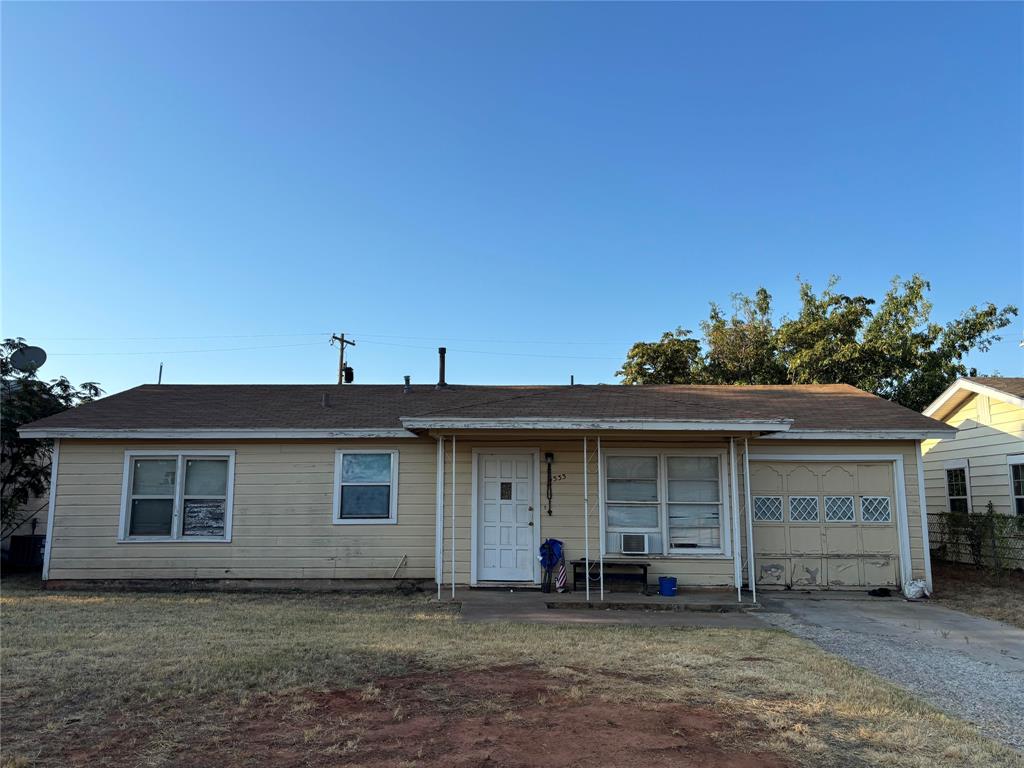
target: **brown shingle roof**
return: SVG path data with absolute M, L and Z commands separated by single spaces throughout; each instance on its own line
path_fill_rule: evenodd
M 734 386 L 635 386 L 613 385 L 542 386 L 414 386 L 408 394 L 399 385 L 143 385 L 32 423 L 30 429 L 374 429 L 401 428 L 401 417 L 465 418 L 638 419 L 667 419 L 683 421 L 709 421 L 733 419 L 791 419 L 793 430 L 943 430 L 946 425 L 848 385 Z M 322 405 L 326 393 L 329 406 Z
M 1024 397 L 1024 378 L 1004 377 L 969 377 L 968 380 L 1000 391 L 1018 397 Z

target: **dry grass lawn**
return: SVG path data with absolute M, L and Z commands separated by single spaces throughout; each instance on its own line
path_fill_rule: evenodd
M 1024 765 L 1021 755 L 987 740 L 966 724 L 944 715 L 879 679 L 795 638 L 773 630 L 727 630 L 460 623 L 455 609 L 424 596 L 308 594 L 186 594 L 49 592 L 25 581 L 5 581 L 2 592 L 2 766 L 23 766 L 388 766 L 749 766 L 1007 767 Z
M 1024 629 L 1024 571 L 1009 571 L 999 574 L 981 570 L 969 565 L 935 562 L 933 566 L 934 599 L 941 604 L 960 611 L 1003 622 Z

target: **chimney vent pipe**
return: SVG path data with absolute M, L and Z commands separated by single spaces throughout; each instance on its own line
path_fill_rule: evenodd
M 439 359 L 439 377 L 437 385 L 438 389 L 446 386 L 445 373 L 445 365 L 446 347 L 438 347 Z
M 405 393 L 409 393 L 412 391 L 411 384 L 411 375 L 404 375 L 404 385 L 403 390 Z

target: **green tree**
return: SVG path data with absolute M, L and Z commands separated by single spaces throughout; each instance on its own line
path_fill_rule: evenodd
M 0 347 L 0 385 L 2 389 L 3 407 L 0 413 L 0 439 L 2 446 L 0 457 L 0 539 L 5 539 L 40 510 L 25 506 L 32 499 L 44 495 L 48 490 L 52 449 L 52 441 L 37 439 L 24 439 L 18 436 L 17 429 L 22 425 L 92 400 L 103 393 L 97 384 L 88 381 L 77 388 L 64 377 L 46 381 L 39 380 L 33 372 L 21 372 L 11 365 L 10 358 L 15 351 L 26 346 L 24 339 L 4 339 Z
M 740 384 L 783 384 L 788 381 L 786 369 L 779 358 L 776 329 L 772 317 L 772 298 L 766 289 L 760 287 L 753 298 L 738 294 L 733 295 L 733 314 L 727 319 L 718 305 L 712 303 L 709 318 L 700 324 L 708 348 L 703 365 L 704 379 L 710 382 L 726 382 Z
M 1016 306 L 974 305 L 946 325 L 931 322 L 932 305 L 926 297 L 931 285 L 918 274 L 908 280 L 894 279 L 880 302 L 865 296 L 845 294 L 837 290 L 838 278 L 833 277 L 819 294 L 809 282 L 799 282 L 800 309 L 796 316 L 774 324 L 771 295 L 762 287 L 752 296 L 734 295 L 734 311 L 729 318 L 713 303 L 707 320 L 701 324 L 706 349 L 686 332 L 663 335 L 661 342 L 634 344 L 619 374 L 627 384 L 670 383 L 768 384 L 773 383 L 847 383 L 920 411 L 959 376 L 976 375 L 962 360 L 970 351 L 987 351 L 1018 312 Z
M 679 327 L 675 331 L 664 333 L 659 342 L 637 342 L 629 350 L 626 361 L 617 373 L 626 384 L 660 384 L 701 383 L 703 365 L 699 341 L 690 336 L 690 331 Z

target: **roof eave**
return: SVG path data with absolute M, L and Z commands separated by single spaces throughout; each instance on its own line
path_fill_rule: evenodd
M 183 429 L 166 428 L 152 429 L 115 429 L 43 427 L 37 428 L 19 428 L 21 438 L 32 439 L 76 438 L 81 439 L 183 439 L 259 439 L 272 440 L 295 439 L 395 439 L 416 438 L 416 434 L 406 429 L 398 428 L 332 429 L 237 428 Z
M 766 435 L 766 439 L 805 440 L 912 440 L 943 439 L 953 436 L 957 431 L 952 428 L 945 429 L 897 430 L 871 430 L 867 429 L 857 430 L 800 429 L 776 435 Z
M 405 428 L 412 430 L 583 430 L 658 431 L 705 431 L 738 432 L 784 432 L 790 429 L 792 419 L 766 420 L 761 419 L 711 420 L 615 419 L 535 418 L 487 418 L 402 417 L 400 421 Z
M 983 394 L 1024 409 L 1024 398 L 1013 395 L 993 387 L 964 378 L 960 378 L 953 383 L 928 406 L 924 409 L 923 415 L 938 419 L 942 419 L 958 406 L 971 394 Z

